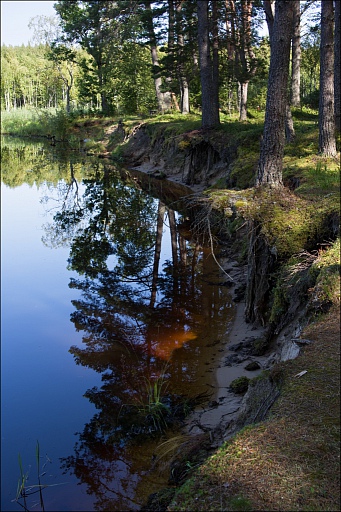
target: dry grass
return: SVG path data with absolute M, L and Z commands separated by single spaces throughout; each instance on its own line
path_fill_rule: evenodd
M 286 511 L 301 510 L 340 511 L 340 466 L 339 438 L 340 422 L 340 373 L 339 368 L 340 346 L 340 327 L 339 308 L 337 304 L 323 320 L 308 327 L 302 336 L 314 341 L 304 349 L 296 360 L 280 364 L 284 379 L 284 384 L 281 396 L 267 421 L 246 428 L 219 449 L 179 491 L 168 510 L 281 510 Z M 295 376 L 303 370 L 308 371 L 300 377 Z

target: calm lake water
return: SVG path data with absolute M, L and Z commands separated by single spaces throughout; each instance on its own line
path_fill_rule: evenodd
M 185 210 L 173 199 L 180 193 L 150 180 L 148 192 L 143 191 L 138 180 L 100 160 L 65 152 L 59 152 L 45 144 L 2 138 L 1 229 L 1 346 L 2 467 L 1 510 L 42 510 L 38 493 L 15 502 L 20 475 L 19 452 L 28 493 L 35 491 L 39 473 L 44 488 L 42 494 L 45 511 L 138 510 L 150 494 L 167 485 L 169 473 L 153 467 L 153 460 L 159 444 L 178 432 L 176 425 L 167 430 L 164 422 L 177 415 L 178 422 L 193 405 L 198 394 L 207 394 L 214 384 L 214 363 L 218 357 L 216 345 L 232 318 L 232 306 L 227 287 L 221 286 L 224 279 L 208 250 L 201 247 L 190 235 Z M 37 442 L 39 447 L 39 472 L 36 453 Z M 156 197 L 157 187 L 163 193 Z M 164 429 L 163 438 L 157 432 Z

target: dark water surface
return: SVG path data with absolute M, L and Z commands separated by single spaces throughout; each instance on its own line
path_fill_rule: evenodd
M 53 153 L 50 146 L 2 138 L 1 229 L 1 321 L 2 358 L 1 363 L 2 453 L 1 511 L 21 510 L 24 501 L 15 502 L 20 471 L 18 452 L 21 456 L 25 487 L 28 492 L 37 491 L 38 472 L 43 486 L 42 497 L 46 511 L 138 510 L 149 495 L 167 484 L 169 474 L 153 468 L 153 457 L 160 441 L 177 433 L 177 426 L 167 431 L 164 422 L 190 409 L 198 394 L 206 394 L 214 383 L 213 366 L 217 354 L 215 344 L 227 329 L 232 309 L 227 287 L 218 285 L 223 279 L 209 252 L 193 240 L 186 228 L 186 214 L 174 200 L 179 191 L 163 189 L 162 197 L 155 197 L 141 188 L 137 180 L 102 162 L 66 152 Z M 42 510 L 39 493 L 27 497 L 27 510 Z M 39 473 L 36 454 L 37 440 L 39 444 Z M 157 433 L 161 429 L 166 430 L 163 438 Z

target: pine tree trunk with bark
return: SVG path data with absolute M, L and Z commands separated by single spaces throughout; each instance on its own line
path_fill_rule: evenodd
M 340 10 L 341 4 L 340 0 L 335 2 L 334 23 L 334 29 L 335 27 L 334 36 L 334 99 L 335 121 L 336 128 L 339 134 L 341 130 L 340 125 L 340 88 L 341 84 L 340 67 L 340 57 L 341 53 L 340 40 Z
M 252 14 L 253 0 L 244 0 L 240 4 L 240 8 L 237 9 L 235 0 L 225 0 L 226 16 L 227 40 L 228 58 L 230 62 L 234 59 L 234 73 L 238 83 L 238 96 L 239 120 L 244 122 L 247 118 L 247 110 L 248 84 L 257 71 L 257 61 L 253 50 L 252 37 Z
M 267 184 L 273 187 L 277 187 L 282 185 L 282 169 L 285 139 L 285 128 L 287 97 L 287 89 L 289 74 L 290 46 L 291 40 L 293 17 L 293 2 L 288 0 L 277 0 L 273 29 L 271 40 L 271 52 L 265 120 L 264 131 L 259 160 L 256 183 L 258 185 L 263 185 Z
M 336 156 L 335 122 L 334 103 L 334 48 L 333 25 L 333 0 L 322 0 L 321 7 L 321 33 L 320 56 L 320 84 L 319 107 L 319 153 L 324 156 L 331 157 Z
M 293 0 L 294 8 L 293 34 L 292 41 L 292 71 L 291 94 L 291 105 L 295 107 L 300 107 L 300 79 L 301 57 L 301 51 L 300 32 L 301 28 L 300 23 L 300 0 Z
M 239 121 L 246 121 L 247 119 L 247 107 L 248 87 L 248 82 L 242 82 L 244 83 L 239 83 L 240 92 L 239 109 Z
M 171 109 L 171 94 L 169 91 L 163 92 L 162 89 L 162 80 L 157 48 L 157 42 L 154 28 L 152 11 L 151 2 L 145 2 L 146 10 L 150 12 L 147 21 L 147 25 L 148 35 L 150 43 L 150 49 L 152 61 L 155 89 L 159 110 L 163 112 Z
M 213 82 L 213 67 L 210 52 L 209 25 L 208 0 L 197 0 L 198 26 L 198 38 L 199 54 L 200 72 L 202 101 L 202 129 L 208 129 L 213 128 L 219 125 L 219 109 L 216 103 L 214 95 L 215 88 Z
M 275 0 L 264 0 L 264 8 L 266 16 L 266 20 L 268 28 L 269 33 L 270 45 L 271 47 L 271 42 L 273 37 L 273 33 L 275 10 Z M 289 99 L 287 98 L 286 110 L 285 125 L 285 142 L 288 143 L 292 142 L 295 138 L 295 133 L 293 120 L 289 103 Z
M 181 21 L 182 1 L 177 1 L 176 6 L 176 13 L 177 41 L 178 63 L 178 67 L 177 71 L 180 88 L 180 96 L 181 114 L 187 114 L 190 112 L 189 95 L 189 87 L 188 82 L 185 71 L 184 64 L 184 36 L 182 32 Z
M 213 38 L 212 51 L 212 69 L 213 91 L 214 108 L 218 113 L 218 119 L 219 117 L 219 47 L 218 24 L 218 17 L 217 2 L 212 2 L 212 34 Z

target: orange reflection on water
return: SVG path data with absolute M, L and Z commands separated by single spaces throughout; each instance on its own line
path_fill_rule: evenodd
M 182 347 L 188 341 L 196 339 L 198 337 L 193 331 L 189 330 L 187 331 L 172 331 L 167 334 L 160 332 L 153 338 L 154 341 L 152 350 L 154 355 L 159 358 L 168 361 L 173 352 L 175 350 Z

